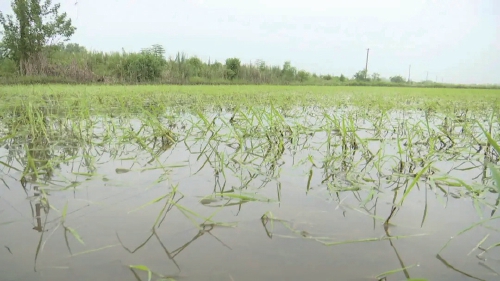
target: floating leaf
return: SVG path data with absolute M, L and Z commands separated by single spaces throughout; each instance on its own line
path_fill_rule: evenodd
M 85 244 L 76 230 L 70 227 L 66 227 L 66 228 L 80 243 L 84 245 Z
M 152 272 L 147 266 L 143 265 L 132 265 L 128 266 L 132 269 L 135 269 L 148 272 L 148 281 L 151 281 L 152 277 Z

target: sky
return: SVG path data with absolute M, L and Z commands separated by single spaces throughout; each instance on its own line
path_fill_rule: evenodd
M 377 72 L 383 77 L 399 75 L 407 78 L 411 67 L 411 80 L 418 81 L 427 79 L 439 82 L 473 84 L 500 84 L 500 0 L 310 0 L 100 0 L 54 0 L 61 3 L 61 10 L 67 12 L 77 29 L 71 40 L 92 50 L 107 51 L 136 51 L 154 44 L 163 44 L 168 57 L 182 51 L 191 56 L 197 56 L 203 60 L 217 60 L 223 62 L 229 57 L 236 57 L 246 64 L 261 59 L 269 65 L 282 65 L 286 61 L 291 61 L 292 66 L 319 74 L 343 75 L 350 77 L 365 67 L 367 48 L 369 49 L 368 75 Z M 0 3 L 0 11 L 11 13 L 9 1 L 5 0 Z

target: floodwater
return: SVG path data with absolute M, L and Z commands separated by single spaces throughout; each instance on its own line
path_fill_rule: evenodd
M 425 134 L 412 136 L 413 147 L 403 146 L 404 155 L 399 152 L 396 135 L 407 141 L 421 119 L 396 114 L 376 132 L 373 119 L 359 117 L 355 123 L 356 134 L 367 142 L 343 146 L 341 136 L 318 125 L 313 133 L 306 130 L 319 122 L 318 116 L 295 120 L 292 127 L 302 125 L 304 129 L 289 140 L 276 134 L 259 137 L 249 136 L 240 144 L 223 121 L 217 120 L 211 130 L 203 131 L 200 120 L 188 115 L 172 131 L 186 137 L 182 141 L 166 144 L 148 135 L 147 124 L 137 119 L 97 120 L 92 127 L 91 142 L 76 141 L 77 135 L 57 133 L 44 138 L 33 136 L 17 139 L 1 136 L 0 161 L 0 280 L 148 280 L 148 272 L 129 268 L 135 264 L 153 271 L 152 280 L 170 277 L 176 280 L 390 280 L 424 279 L 433 280 L 499 280 L 500 250 L 494 245 L 500 242 L 500 223 L 493 212 L 497 197 L 488 170 L 484 168 L 483 152 L 478 153 L 457 125 L 453 148 L 444 139 L 431 150 L 429 144 L 418 144 Z M 418 176 L 419 171 L 432 161 L 432 175 Z M 431 131 L 438 133 L 439 121 L 433 120 Z M 398 130 L 401 120 L 413 120 Z M 23 181 L 23 171 L 29 171 L 31 176 Z M 231 118 L 230 114 L 219 117 L 226 122 Z M 33 165 L 27 157 L 29 153 L 34 159 Z M 33 175 L 32 165 L 37 167 L 37 174 Z M 106 123 L 116 124 L 112 131 Z

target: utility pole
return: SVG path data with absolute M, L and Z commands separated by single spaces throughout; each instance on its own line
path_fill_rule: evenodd
M 426 81 L 428 81 L 428 76 L 429 72 L 427 70 Z
M 408 83 L 410 83 L 410 79 L 411 69 L 411 65 L 409 65 L 409 70 L 408 79 Z
M 366 62 L 365 69 L 365 77 L 364 77 L 366 81 L 367 75 L 367 68 L 368 64 L 369 52 L 369 47 L 367 50 Z

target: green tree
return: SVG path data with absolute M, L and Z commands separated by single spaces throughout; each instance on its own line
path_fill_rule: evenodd
M 298 71 L 297 76 L 299 81 L 302 82 L 307 81 L 309 79 L 310 75 L 309 73 L 303 70 L 299 70 L 301 71 Z
M 291 62 L 290 61 L 286 61 L 283 66 L 281 73 L 282 78 L 286 81 L 291 81 L 295 80 L 295 75 L 296 77 L 297 72 L 296 68 L 291 66 Z
M 178 52 L 174 61 L 175 71 L 181 80 L 185 80 L 185 79 L 189 78 L 189 67 L 186 62 L 187 60 L 187 55 L 183 53 Z
M 354 79 L 357 81 L 369 81 L 369 77 L 368 79 L 366 75 L 366 70 L 362 70 L 358 71 L 354 76 Z
M 140 51 L 144 53 L 149 53 L 161 58 L 164 59 L 165 50 L 163 46 L 159 44 L 155 44 L 148 48 L 144 48 Z
M 14 61 L 10 60 L 8 57 L 7 50 L 3 44 L 4 43 L 0 42 L 0 76 L 2 76 L 13 75 L 16 71 L 16 67 Z
M 222 63 L 216 61 L 209 66 L 213 69 L 219 69 L 223 68 L 223 67 Z
M 151 52 L 158 57 L 162 58 L 163 60 L 165 57 L 165 50 L 163 46 L 159 44 L 153 44 L 151 48 Z
M 77 53 L 86 53 L 87 51 L 85 47 L 80 45 L 76 43 L 68 43 L 70 44 L 63 45 L 62 51 L 63 49 L 64 51 L 64 52 L 76 54 Z
M 339 76 L 339 81 L 342 82 L 343 82 L 347 79 L 346 78 L 342 73 L 340 77 Z
M 381 81 L 381 78 L 379 73 L 373 73 L 372 76 L 372 81 L 377 81 L 375 82 Z
M 201 72 L 203 67 L 203 62 L 197 57 L 192 57 L 187 60 L 187 64 L 189 65 L 189 76 L 192 77 L 200 77 Z
M 400 75 L 396 76 L 390 77 L 390 81 L 394 83 L 405 83 L 405 79 L 401 76 Z
M 259 71 L 263 72 L 266 71 L 267 66 L 266 65 L 265 61 L 258 59 L 260 60 L 257 60 L 255 64 L 256 66 L 259 70 Z
M 332 78 L 332 75 L 328 74 L 321 77 L 325 80 L 332 80 L 333 76 Z
M 151 53 L 143 52 L 141 53 L 136 53 L 126 54 L 125 57 L 123 68 L 126 76 L 124 77 L 130 82 L 140 82 L 153 81 L 161 77 L 161 75 L 165 62 L 163 58 L 160 58 Z
M 52 5 L 52 0 L 45 0 L 42 4 L 40 0 L 12 0 L 11 5 L 14 15 L 5 15 L 0 11 L 0 23 L 3 29 L 3 35 L 2 42 L 8 51 L 9 58 L 13 59 L 18 65 L 21 74 L 26 74 L 23 66 L 28 60 L 39 55 L 45 46 L 52 44 L 61 36 L 65 42 L 73 35 L 76 29 L 72 24 L 71 19 L 67 19 L 67 13 L 59 14 L 60 3 Z
M 239 76 L 238 75 L 240 70 L 241 64 L 240 60 L 237 58 L 230 58 L 226 59 L 226 76 L 231 80 Z

